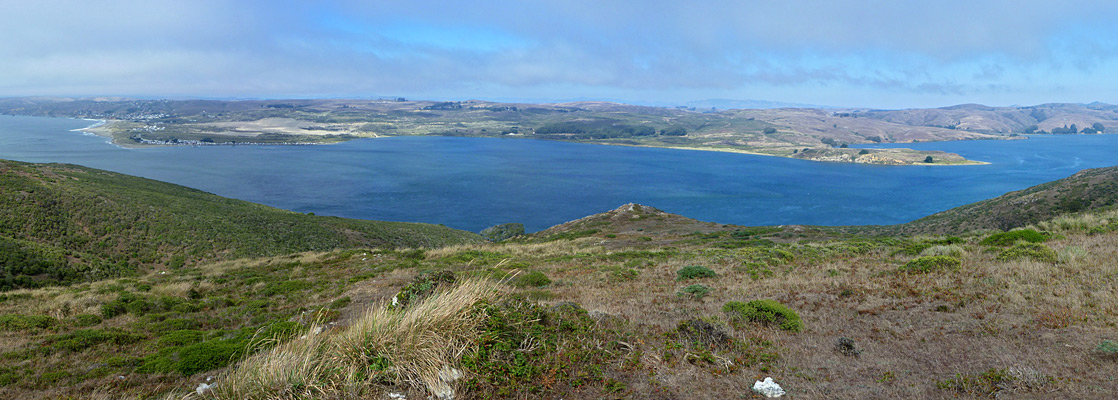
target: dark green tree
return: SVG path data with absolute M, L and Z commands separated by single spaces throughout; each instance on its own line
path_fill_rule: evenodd
M 924 163 L 934 163 L 934 161 L 933 157 L 929 155 L 924 159 Z

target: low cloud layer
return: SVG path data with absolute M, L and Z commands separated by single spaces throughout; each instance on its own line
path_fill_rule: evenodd
M 620 1 L 529 3 L 514 1 L 478 2 L 220 2 L 43 2 L 8 7 L 0 18 L 0 96 L 49 95 L 71 96 L 332 97 L 400 96 L 448 99 L 481 98 L 598 98 L 673 105 L 705 98 L 747 98 L 845 106 L 898 107 L 940 106 L 970 101 L 998 105 L 1050 102 L 1118 102 L 1116 26 L 1118 7 L 1097 2 L 949 1 L 920 3 L 889 1 L 701 2 Z

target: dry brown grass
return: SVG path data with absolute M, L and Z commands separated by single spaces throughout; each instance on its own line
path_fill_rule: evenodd
M 384 305 L 373 306 L 363 316 L 338 332 L 319 333 L 315 326 L 306 335 L 244 360 L 220 379 L 212 397 L 224 399 L 271 399 L 337 397 L 344 398 L 359 397 L 375 389 L 370 383 L 388 381 L 442 397 L 454 393 L 453 382 L 439 376 L 456 367 L 461 355 L 474 343 L 481 314 L 469 312 L 476 302 L 493 299 L 498 295 L 497 283 L 475 279 L 461 282 L 446 290 L 435 294 L 403 310 L 394 310 Z

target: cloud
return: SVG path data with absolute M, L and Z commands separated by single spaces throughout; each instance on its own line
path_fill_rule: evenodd
M 276 97 L 409 95 L 451 98 L 518 96 L 677 98 L 781 95 L 778 100 L 819 103 L 812 95 L 842 90 L 863 93 L 862 97 L 921 99 L 925 102 L 946 101 L 969 96 L 979 102 L 1014 95 L 1078 95 L 1088 102 L 1118 90 L 1107 78 L 1116 72 L 1116 29 L 1107 17 L 1117 15 L 1118 5 L 1075 0 L 1060 4 L 999 0 L 981 2 L 952 0 L 920 3 L 889 1 L 769 2 L 567 1 L 538 4 L 504 0 L 489 2 L 314 2 L 132 1 L 92 4 L 88 2 L 26 2 L 0 15 L 0 67 L 0 95 L 96 95 L 100 94 Z M 1093 89 L 1085 82 L 1105 82 Z M 1080 88 L 1081 94 L 1058 88 Z

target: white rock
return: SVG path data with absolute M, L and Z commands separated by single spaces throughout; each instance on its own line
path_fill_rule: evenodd
M 394 393 L 389 393 L 388 396 L 391 399 L 406 399 L 406 397 L 404 394 Z
M 392 299 L 392 306 L 394 307 L 398 305 L 398 300 L 397 296 L 394 296 Z
M 452 385 L 454 381 L 461 379 L 464 375 L 460 370 L 447 366 L 443 366 L 438 373 L 439 381 L 433 384 L 429 384 L 428 389 L 438 400 L 454 400 L 456 397 L 456 393 Z
M 204 395 L 206 391 L 209 391 L 214 386 L 206 383 L 201 383 L 196 389 L 196 393 L 199 395 Z
M 752 388 L 752 390 L 768 398 L 774 398 L 783 396 L 786 392 L 776 383 L 775 383 L 771 377 L 767 377 L 762 381 L 756 381 Z

